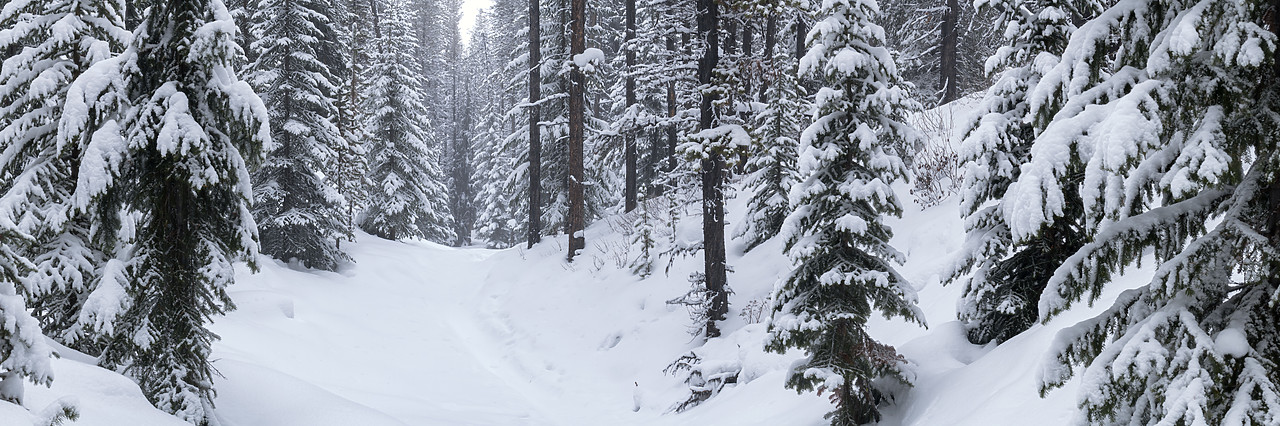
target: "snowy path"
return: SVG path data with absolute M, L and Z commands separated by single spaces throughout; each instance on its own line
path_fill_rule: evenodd
M 266 266 L 260 274 L 242 275 L 241 282 L 230 290 L 240 309 L 219 320 L 214 330 L 224 337 L 215 350 L 216 365 L 226 378 L 219 382 L 219 412 L 229 425 L 363 425 L 554 424 L 528 397 L 535 389 L 494 354 L 500 353 L 492 334 L 479 330 L 485 320 L 476 309 L 486 272 L 481 264 L 493 251 L 459 250 L 423 244 L 418 247 L 365 237 L 357 248 L 357 264 L 345 275 L 301 272 Z

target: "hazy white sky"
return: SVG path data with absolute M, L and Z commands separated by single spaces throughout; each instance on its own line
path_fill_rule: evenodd
M 470 39 L 469 35 L 474 25 L 477 12 L 492 5 L 492 0 L 463 0 L 461 9 L 462 15 L 460 25 L 463 36 L 463 43 L 465 43 Z

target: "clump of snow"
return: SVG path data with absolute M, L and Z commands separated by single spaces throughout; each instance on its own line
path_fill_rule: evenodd
M 1245 332 L 1238 328 L 1227 328 L 1218 333 L 1214 341 L 1214 346 L 1219 353 L 1235 358 L 1241 358 L 1248 354 L 1252 349 Z
M 590 73 L 595 71 L 597 67 L 605 63 L 606 59 L 603 51 L 597 48 L 586 48 L 582 54 L 572 54 L 571 61 L 577 68 L 581 69 L 586 73 Z

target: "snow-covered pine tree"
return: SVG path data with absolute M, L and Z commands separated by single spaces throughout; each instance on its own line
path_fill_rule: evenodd
M 987 64 L 988 72 L 1000 74 L 979 106 L 979 112 L 968 126 L 958 152 L 965 173 L 961 193 L 961 211 L 966 217 L 967 242 L 948 276 L 948 282 L 959 282 L 964 288 L 957 315 L 966 325 L 969 340 L 976 344 L 1005 341 L 1030 327 L 1038 317 L 1037 306 L 1042 291 L 1056 267 L 1084 244 L 1087 237 L 1081 228 L 1083 218 L 1078 191 L 1072 186 L 1064 186 L 1062 215 L 1036 235 L 1015 243 L 999 203 L 1011 182 L 1018 179 L 1021 165 L 1029 161 L 1031 144 L 1060 107 L 1062 102 L 1040 106 L 1033 114 L 1028 94 L 1046 72 L 1045 65 L 1058 61 L 1074 29 L 1073 20 L 1085 20 L 1097 13 L 1098 3 L 1049 0 L 1032 3 L 1014 0 L 996 0 L 981 5 L 998 10 L 1002 27 L 1009 28 L 1009 45 L 1000 48 Z M 1079 177 L 1078 171 L 1068 175 Z
M 745 240 L 746 250 L 751 250 L 779 233 L 790 210 L 788 202 L 788 192 L 795 184 L 797 140 L 803 127 L 802 121 L 809 109 L 796 76 L 795 61 L 787 54 L 773 56 L 767 78 L 769 82 L 762 99 L 767 106 L 755 118 L 752 132 L 752 145 L 747 167 L 748 173 L 743 183 L 751 195 L 744 220 L 738 225 L 737 236 Z
M 360 227 L 371 234 L 388 239 L 421 238 L 439 242 L 446 242 L 452 234 L 447 209 L 448 197 L 438 163 L 437 152 L 431 150 L 429 123 L 423 122 L 423 108 L 415 70 L 414 40 L 408 24 L 406 6 L 402 1 L 390 1 L 382 12 L 380 34 L 374 43 L 378 51 L 373 61 L 367 110 L 370 114 L 366 128 L 371 139 L 367 144 L 368 148 L 371 186 L 368 191 L 368 204 L 360 219 Z
M 880 343 L 866 332 L 866 321 L 876 313 L 922 323 L 923 315 L 917 306 L 914 288 L 892 266 L 905 257 L 888 244 L 892 231 L 882 222 L 886 215 L 900 215 L 902 208 L 890 183 L 906 177 L 906 168 L 897 153 L 920 142 L 919 133 L 903 121 L 906 113 L 918 107 L 909 94 L 883 42 L 883 29 L 875 23 L 876 3 L 862 0 L 831 0 L 823 3 L 820 19 L 809 34 L 810 49 L 800 62 L 800 74 L 823 78 L 826 84 L 816 92 L 817 117 L 801 136 L 799 166 L 800 182 L 792 188 L 790 199 L 793 210 L 782 231 L 795 269 L 783 279 L 774 295 L 767 349 L 781 353 L 792 347 L 806 350 L 808 357 L 794 365 L 786 386 L 801 391 L 817 389 L 831 392 L 837 408 L 826 416 L 836 425 L 858 425 L 880 420 L 879 405 L 889 398 L 876 382 L 886 378 L 907 384 L 903 359 L 893 347 Z
M 233 262 L 244 260 L 256 268 L 257 230 L 249 207 L 252 195 L 248 166 L 261 160 L 262 147 L 271 145 L 266 108 L 247 82 L 238 80 L 233 63 L 238 52 L 235 25 L 221 0 L 178 0 L 149 3 L 128 47 L 120 56 L 97 63 L 73 83 L 59 128 L 68 142 L 87 142 L 74 198 L 79 207 L 94 214 L 94 228 L 112 258 L 104 265 L 103 280 L 89 296 L 80 319 L 102 337 L 103 349 L 99 362 L 137 380 L 145 396 L 159 408 L 194 424 L 208 424 L 213 418 L 213 369 L 209 356 L 215 335 L 205 327 L 210 318 L 234 307 L 225 289 L 234 279 Z
M 1040 375 L 1042 394 L 1069 381 L 1076 365 L 1086 365 L 1079 388 L 1080 423 L 1103 425 L 1228 424 L 1274 424 L 1280 417 L 1280 330 L 1275 306 L 1280 276 L 1280 156 L 1276 141 L 1280 139 L 1280 73 L 1275 54 L 1280 17 L 1269 3 L 1250 1 L 1123 0 L 1115 3 L 1075 31 L 1060 60 L 1050 64 L 1029 96 L 1033 115 L 1039 106 L 1065 102 L 1031 147 L 1031 160 L 1008 190 L 1001 204 L 1015 242 L 1026 240 L 1063 215 L 1065 186 L 1079 186 L 1087 232 L 1095 237 L 1063 263 L 1051 277 L 1039 303 L 1040 319 L 1046 322 L 1086 297 L 1095 301 L 1119 273 L 1141 261 L 1156 264 L 1151 282 L 1125 292 L 1102 314 L 1060 331 Z M 1073 170 L 1083 170 L 1083 179 L 1071 179 Z
M 332 5 L 326 1 L 298 0 L 260 0 L 254 9 L 253 48 L 258 54 L 247 80 L 258 90 L 270 113 L 272 137 L 276 144 L 262 165 L 253 175 L 256 201 L 252 210 L 258 223 L 261 252 L 285 261 L 296 260 L 307 267 L 333 271 L 350 257 L 337 248 L 338 238 L 349 237 L 343 217 L 346 212 L 345 201 L 335 188 L 318 173 L 345 148 L 346 142 L 332 121 L 337 114 L 332 99 L 337 92 L 332 72 L 320 59 L 321 54 L 337 51 L 335 29 L 327 17 L 334 15 Z
M 17 288 L 25 293 L 28 305 L 47 333 L 59 341 L 78 349 L 94 352 L 89 338 L 85 340 L 77 321 L 85 297 L 94 284 L 104 256 L 90 240 L 89 225 L 84 215 L 71 204 L 71 194 L 75 189 L 82 147 L 75 144 L 59 144 L 57 127 L 71 82 L 92 65 L 122 50 L 129 37 L 116 3 L 103 0 L 42 2 L 25 0 L 9 2 L 0 17 L 0 51 L 15 52 L 0 71 L 0 146 L 5 151 L 0 157 L 0 205 L 16 227 L 9 230 L 26 237 L 12 240 L 9 249 L 23 258 L 11 260 L 16 265 L 33 265 Z
M 528 84 L 529 76 L 527 33 L 528 0 L 500 0 L 495 2 L 489 26 L 479 26 L 482 21 L 478 20 L 476 30 L 490 29 L 488 57 L 495 61 L 489 79 L 493 86 L 491 90 L 501 101 L 484 104 L 485 129 L 475 150 L 476 159 L 477 235 L 491 246 L 508 247 L 528 239 L 530 208 L 529 126 Z
M 339 80 L 337 84 L 339 93 L 334 100 L 336 114 L 333 120 L 346 144 L 338 149 L 334 158 L 326 164 L 325 175 L 346 201 L 347 210 L 343 216 L 343 222 L 347 233 L 353 235 L 356 227 L 355 219 L 367 199 L 367 149 L 365 145 L 370 140 L 365 128 L 368 112 L 363 109 L 367 102 L 368 70 L 374 50 L 372 40 L 374 35 L 373 16 L 370 2 L 366 0 L 344 0 L 340 14 L 335 20 L 338 25 L 338 41 L 343 52 L 338 55 L 345 64 L 341 67 L 327 64 Z
M 12 212 L 6 211 L 0 214 L 0 357 L 4 362 L 0 375 L 0 400 L 21 405 L 24 395 L 23 386 L 27 379 L 37 384 L 49 385 L 54 378 L 50 360 L 54 354 L 46 342 L 38 321 L 29 314 L 23 297 L 18 288 L 21 278 L 32 266 L 21 251 L 28 238 L 16 231 L 21 226 L 14 222 Z M 0 175 L 3 179 L 0 183 L 7 183 L 11 178 L 7 175 Z

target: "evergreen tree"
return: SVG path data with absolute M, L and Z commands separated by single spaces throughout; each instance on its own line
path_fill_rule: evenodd
M 122 50 L 130 35 L 122 28 L 123 18 L 112 1 L 54 2 L 21 1 L 8 4 L 0 20 L 0 50 L 14 52 L 0 72 L 0 127 L 0 145 L 6 153 L 0 156 L 0 202 L 16 227 L 9 230 L 23 237 L 12 240 L 10 249 L 22 258 L 10 260 L 15 265 L 33 265 L 17 288 L 26 294 L 29 306 L 48 334 L 70 346 L 91 352 L 95 349 L 77 322 L 86 295 L 95 284 L 103 254 L 90 240 L 89 225 L 83 212 L 72 203 L 71 194 L 75 191 L 82 147 L 75 144 L 59 144 L 57 123 L 62 114 L 71 82 L 94 64 Z
M 1074 365 L 1086 365 L 1080 385 L 1080 421 L 1100 425 L 1229 424 L 1272 424 L 1280 417 L 1280 344 L 1275 302 L 1280 278 L 1280 178 L 1277 151 L 1280 69 L 1276 64 L 1276 34 L 1280 19 L 1267 3 L 1244 1 L 1133 0 L 1115 3 L 1075 31 L 1060 60 L 1042 63 L 1044 76 L 1029 94 L 1032 115 L 1040 116 L 1040 106 L 1063 101 L 1064 106 L 1039 135 L 1017 181 L 1010 186 L 1001 205 L 1014 241 L 1025 241 L 1066 214 L 1065 194 L 1075 185 L 1081 197 L 1085 229 L 1094 238 L 1065 261 L 1050 278 L 1039 303 L 1040 319 L 1046 322 L 1082 299 L 1096 300 L 1124 268 L 1154 260 L 1156 271 L 1148 284 L 1123 292 L 1112 306 L 1098 316 L 1062 330 L 1051 347 L 1051 358 L 1041 373 L 1042 394 L 1072 378 Z M 1083 178 L 1069 175 L 1079 169 Z
M 327 16 L 334 15 L 330 3 L 305 0 L 260 0 L 255 10 L 253 50 L 259 52 L 248 80 L 259 90 L 270 113 L 272 134 L 276 146 L 260 169 L 254 172 L 255 201 L 254 214 L 258 221 L 262 252 L 286 261 L 295 259 L 310 268 L 336 270 L 340 262 L 351 259 L 336 247 L 338 239 L 347 236 L 342 219 L 346 209 L 342 195 L 318 174 L 326 162 L 333 161 L 346 143 L 332 120 L 335 116 L 333 75 L 320 59 L 322 53 L 335 50 L 336 33 Z
M 367 209 L 362 214 L 360 225 L 365 231 L 385 239 L 421 238 L 439 242 L 447 241 L 451 232 L 447 210 L 448 200 L 436 153 L 430 149 L 428 125 L 421 120 L 423 111 L 413 55 L 413 38 L 409 28 L 404 3 L 391 2 L 381 16 L 381 34 L 375 41 L 378 51 L 371 70 L 372 79 L 367 109 L 370 113 L 367 129 L 372 139 L 368 142 L 371 187 Z
M 325 174 L 346 202 L 347 211 L 343 216 L 346 234 L 353 237 L 356 226 L 355 221 L 357 214 L 366 203 L 368 183 L 366 175 L 368 169 L 366 144 L 370 139 L 365 128 L 368 114 L 363 107 L 367 104 L 368 74 L 374 48 L 371 44 L 374 33 L 372 6 L 369 0 L 346 0 L 336 21 L 338 28 L 337 36 L 342 52 L 338 55 L 343 62 L 342 66 L 327 64 L 331 71 L 342 70 L 333 74 L 337 79 L 338 93 L 333 101 L 336 113 L 333 121 L 345 143 L 336 149 L 335 157 L 326 162 Z
M 185 0 L 153 3 L 146 8 L 129 47 L 120 56 L 100 62 L 75 81 L 69 93 L 67 111 L 59 126 L 68 140 L 86 144 L 74 201 L 94 214 L 95 240 L 103 242 L 112 258 L 103 265 L 103 279 L 89 296 L 80 318 L 102 337 L 101 365 L 120 370 L 137 381 L 146 397 L 157 407 L 194 424 L 208 424 L 213 420 L 213 369 L 209 357 L 212 341 L 218 337 L 205 327 L 210 318 L 234 308 L 225 290 L 234 280 L 233 261 L 247 260 L 253 268 L 258 246 L 256 226 L 249 209 L 252 191 L 247 168 L 261 159 L 261 148 L 271 144 L 266 109 L 248 84 L 237 79 L 233 63 L 237 56 L 236 27 L 221 1 Z
M 817 119 L 805 130 L 800 141 L 800 181 L 789 194 L 793 211 L 784 224 L 783 236 L 796 268 L 784 278 L 775 294 L 768 349 L 780 353 L 790 348 L 802 348 L 809 357 L 794 365 L 786 386 L 801 391 L 816 389 L 830 391 L 838 407 L 827 415 L 834 425 L 859 425 L 880 420 L 878 406 L 889 398 L 876 382 L 886 378 L 906 383 L 902 358 L 893 347 L 878 342 L 866 332 L 866 323 L 876 309 L 882 314 L 923 323 L 913 287 L 891 265 L 905 257 L 888 244 L 892 232 L 883 222 L 885 215 L 900 215 L 902 208 L 890 184 L 906 176 L 906 169 L 896 153 L 919 142 L 919 134 L 902 120 L 905 114 L 917 107 L 906 91 L 882 39 L 883 31 L 873 20 L 876 12 L 875 2 L 856 0 L 825 1 L 821 19 L 809 36 L 811 48 L 801 62 L 801 74 L 825 78 L 826 84 L 817 93 Z
M 1072 21 L 1096 14 L 1090 3 L 1051 1 L 1035 3 L 1000 0 L 986 5 L 999 10 L 1004 27 L 1012 28 L 1010 43 L 991 57 L 990 69 L 1003 71 L 980 105 L 976 119 L 970 123 L 958 153 L 966 171 L 961 192 L 961 210 L 966 217 L 967 243 L 947 279 L 965 286 L 957 316 L 966 323 L 969 340 L 976 344 L 1005 341 L 1035 324 L 1040 295 L 1056 267 L 1083 245 L 1086 239 L 1082 229 L 1083 213 L 1078 192 L 1071 186 L 1065 187 L 1063 215 L 1035 236 L 1015 244 L 999 203 L 1011 183 L 1019 178 L 1021 165 L 1029 160 L 1031 144 L 1060 106 L 1061 102 L 1043 106 L 1032 114 L 1029 93 L 1041 79 L 1044 71 L 1035 61 L 1054 61 L 1061 55 L 1074 28 Z M 1027 13 L 1028 7 L 1038 7 L 1035 14 Z M 1068 175 L 1078 180 L 1078 170 Z M 1076 9 L 1079 4 L 1089 8 Z
M 795 62 L 786 55 L 778 55 L 773 58 L 772 65 L 774 69 L 769 75 L 771 82 L 765 91 L 764 98 L 768 105 L 756 118 L 752 136 L 752 151 L 746 168 L 750 171 L 743 183 L 750 193 L 745 220 L 738 226 L 737 235 L 745 239 L 746 250 L 751 250 L 779 233 L 790 211 L 788 203 L 788 192 L 795 183 L 797 139 L 802 129 L 801 121 L 808 109 L 796 76 Z

